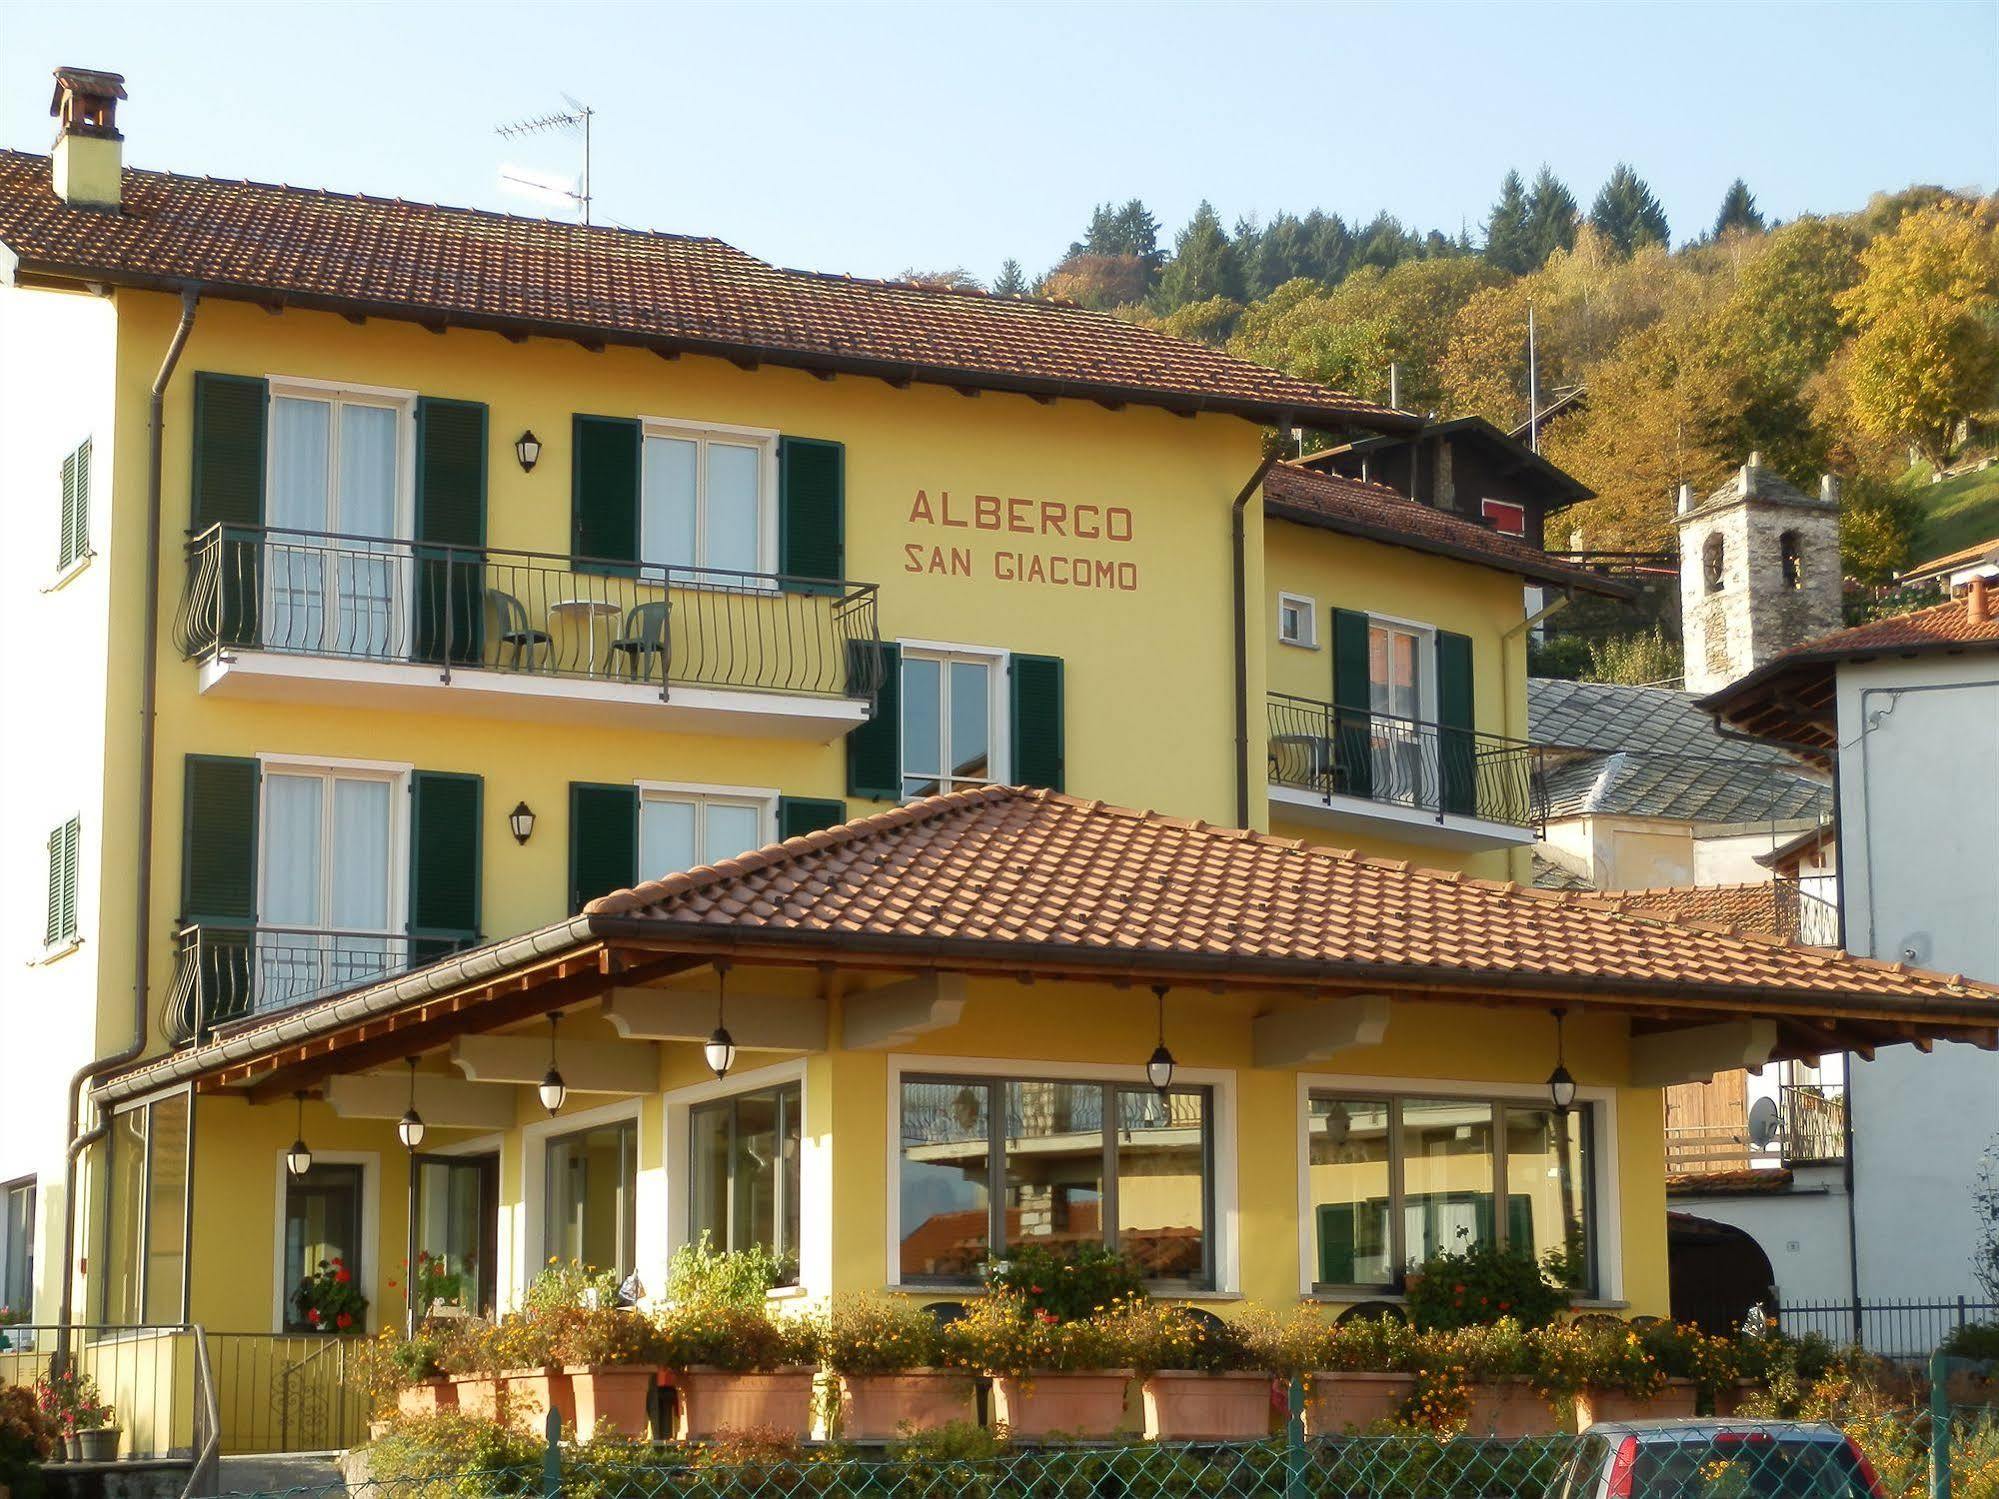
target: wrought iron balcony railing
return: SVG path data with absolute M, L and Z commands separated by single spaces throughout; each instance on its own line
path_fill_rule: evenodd
M 1780 1130 L 1777 1141 L 1782 1158 L 1787 1164 L 1840 1162 L 1846 1156 L 1846 1103 L 1843 1082 L 1787 1083 L 1779 1087 L 1779 1110 Z
M 446 682 L 458 668 L 652 685 L 664 699 L 675 685 L 732 688 L 833 697 L 872 698 L 878 685 L 878 640 L 875 586 L 868 584 L 258 527 L 216 525 L 192 538 L 175 637 L 190 660 L 249 650 L 386 663 L 433 664 Z
M 186 926 L 177 930 L 177 962 L 161 1020 L 162 1033 L 171 1046 L 198 1044 L 218 1029 L 271 1016 L 326 996 L 384 979 L 442 958 L 466 944 L 446 939 L 416 938 L 404 934 L 207 924 Z
M 1329 801 L 1334 795 L 1356 797 L 1434 814 L 1440 821 L 1448 814 L 1537 831 L 1545 823 L 1546 799 L 1541 780 L 1542 749 L 1534 744 L 1475 731 L 1376 713 L 1363 713 L 1307 698 L 1273 692 L 1268 698 L 1268 771 L 1271 784 L 1312 792 Z

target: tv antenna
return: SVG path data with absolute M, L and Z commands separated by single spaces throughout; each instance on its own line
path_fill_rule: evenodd
M 497 135 L 510 140 L 542 135 L 564 133 L 580 135 L 582 164 L 580 178 L 570 179 L 520 166 L 502 165 L 500 173 L 503 186 L 528 196 L 557 200 L 580 209 L 583 224 L 591 223 L 591 121 L 595 110 L 563 92 L 561 96 L 569 108 L 495 127 Z

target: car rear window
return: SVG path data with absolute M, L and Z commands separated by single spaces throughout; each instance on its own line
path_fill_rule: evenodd
M 1640 1447 L 1633 1470 L 1632 1499 L 1874 1499 L 1874 1492 L 1845 1443 L 1819 1438 L 1758 1434 L 1736 1437 L 1725 1433 L 1717 1437 L 1673 1445 L 1649 1442 Z

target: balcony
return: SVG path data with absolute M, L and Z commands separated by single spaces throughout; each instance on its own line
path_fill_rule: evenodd
M 447 956 L 459 943 L 394 934 L 211 924 L 187 926 L 176 931 L 177 954 L 173 980 L 161 1016 L 161 1032 L 170 1045 L 183 1046 L 204 1041 L 216 1032 L 267 1018 L 335 993 L 388 978 Z
M 212 696 L 541 719 L 832 742 L 866 719 L 878 682 L 874 585 L 220 524 L 192 539 L 175 637 L 183 656 L 200 664 L 200 691 Z
M 1693 1092 L 1701 1085 L 1679 1085 L 1667 1091 L 1666 1168 L 1669 1175 L 1697 1176 L 1759 1169 L 1838 1164 L 1846 1158 L 1847 1115 L 1844 1082 L 1824 1080 L 1779 1083 L 1775 1099 L 1766 1094 L 1749 1105 L 1745 1076 L 1737 1071 L 1714 1079 L 1734 1096 L 1733 1121 L 1721 1122 L 1688 1117 L 1699 1112 Z
M 1461 850 L 1509 847 L 1533 842 L 1545 820 L 1545 800 L 1540 781 L 1541 749 L 1527 742 L 1383 714 L 1360 714 L 1312 699 L 1274 693 L 1268 697 L 1268 775 L 1272 819 L 1289 819 Z

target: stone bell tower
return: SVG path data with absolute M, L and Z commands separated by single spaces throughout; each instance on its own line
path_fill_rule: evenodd
M 1715 691 L 1792 646 L 1840 628 L 1842 590 L 1837 479 L 1824 475 L 1817 497 L 1806 494 L 1763 465 L 1760 453 L 1754 453 L 1727 483 L 1696 504 L 1691 485 L 1681 485 L 1676 522 L 1680 547 L 1680 590 L 1686 690 L 1699 694 Z

